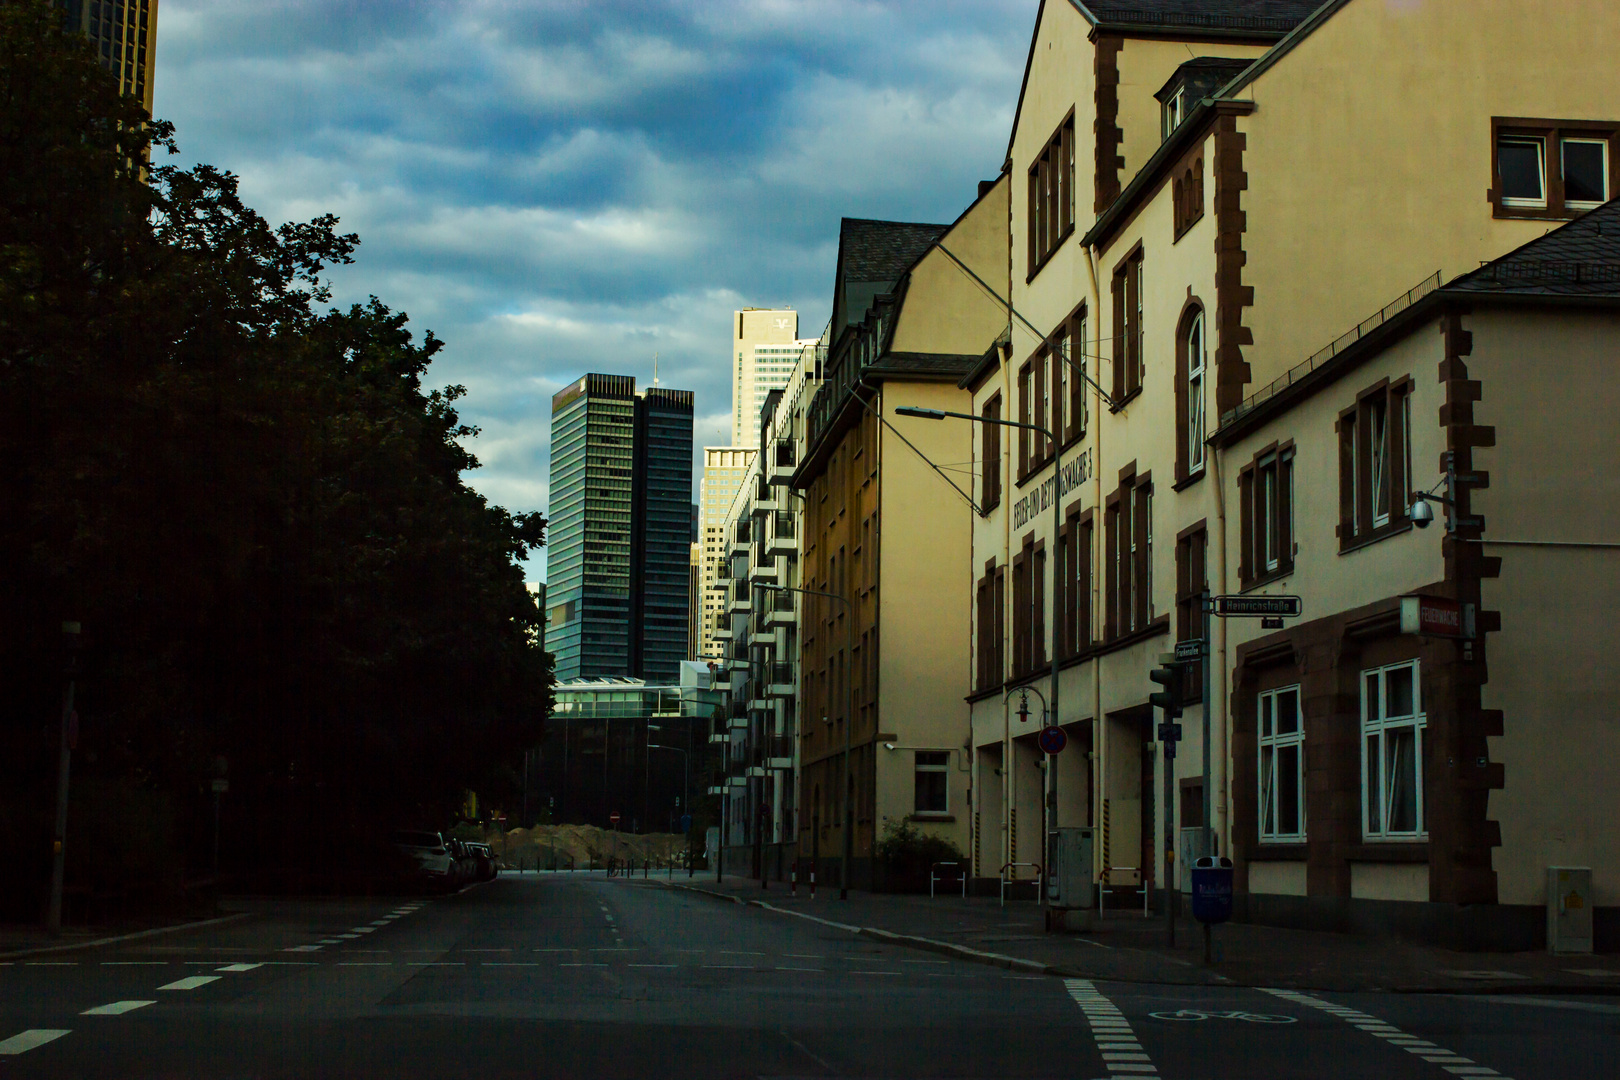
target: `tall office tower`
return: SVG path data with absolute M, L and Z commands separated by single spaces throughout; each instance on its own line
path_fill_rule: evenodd
M 734 313 L 732 359 L 734 379 L 733 392 L 733 446 L 755 446 L 758 441 L 760 413 L 768 391 L 785 387 L 805 345 L 815 343 L 797 340 L 798 316 L 792 309 L 745 309 Z
M 634 377 L 590 373 L 553 396 L 546 648 L 553 653 L 559 682 L 600 675 L 673 679 L 687 651 L 687 570 L 690 527 L 692 392 L 653 388 L 637 394 Z
M 122 91 L 139 99 L 148 113 L 152 112 L 158 0 L 59 0 L 67 27 L 84 33 L 100 55 L 103 63 L 119 80 Z
M 694 392 L 653 387 L 637 394 L 635 416 L 631 566 L 631 647 L 629 675 L 654 681 L 677 681 L 680 663 L 687 658 L 688 587 L 691 516 Z
M 702 544 L 693 541 L 689 546 L 688 591 L 688 642 L 687 661 L 696 661 L 701 648 L 702 596 Z
M 719 651 L 713 634 L 721 623 L 725 606 L 725 581 L 718 577 L 718 570 L 724 558 L 727 538 L 721 533 L 727 513 L 757 450 L 749 447 L 705 447 L 704 471 L 700 484 L 702 568 L 699 659 L 712 659 Z

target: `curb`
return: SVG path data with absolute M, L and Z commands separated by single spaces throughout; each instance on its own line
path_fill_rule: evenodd
M 21 957 L 52 954 L 99 947 L 117 943 L 224 924 L 255 917 L 255 912 L 240 912 L 229 916 L 150 929 L 127 934 L 69 944 L 0 953 L 0 960 Z
M 970 962 L 1062 978 L 1098 978 L 1094 974 L 1002 954 L 983 951 L 935 939 L 843 923 L 775 906 L 770 903 L 694 886 L 663 882 L 659 887 L 683 889 L 715 899 L 755 907 L 899 945 L 950 956 Z M 1469 987 L 1397 986 L 1381 991 L 1394 994 L 1471 996 L 1544 995 L 1620 996 L 1620 981 L 1614 984 L 1568 985 L 1541 983 L 1524 983 Z M 1160 985 L 1202 985 L 1253 988 L 1261 984 L 1237 983 L 1217 974 L 1215 983 L 1166 983 L 1162 980 L 1151 981 L 1113 976 L 1104 981 Z M 1297 986 L 1290 988 L 1330 993 L 1377 992 L 1360 989 L 1347 991 Z

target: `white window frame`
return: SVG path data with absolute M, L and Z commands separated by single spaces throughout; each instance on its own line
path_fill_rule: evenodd
M 1205 467 L 1204 450 L 1206 404 L 1205 399 L 1206 367 L 1204 351 L 1204 313 L 1198 310 L 1189 324 L 1186 343 L 1187 359 L 1188 444 L 1187 448 L 1188 474 L 1196 473 Z
M 950 750 L 916 750 L 914 756 L 913 814 L 925 815 L 950 814 L 950 785 L 949 781 L 950 763 Z M 925 773 L 932 774 L 944 774 L 946 778 L 944 786 L 944 806 L 937 809 L 917 806 L 916 778 Z M 921 757 L 926 754 L 937 754 L 943 756 L 943 762 L 936 764 L 924 764 Z
M 1410 660 L 1361 671 L 1362 835 L 1367 840 L 1420 841 L 1428 839 L 1424 796 L 1424 754 L 1426 739 L 1426 715 L 1423 711 L 1420 662 Z M 1391 732 L 1412 730 L 1414 830 L 1389 829 L 1390 814 L 1394 801 L 1395 790 L 1391 774 L 1389 737 Z M 1387 689 L 1390 672 L 1410 669 L 1412 684 L 1412 713 L 1393 717 L 1387 715 Z M 1376 746 L 1378 770 L 1376 789 L 1369 771 L 1369 742 Z M 1369 681 L 1377 686 L 1377 703 L 1369 702 Z M 1372 813 L 1375 803 L 1378 810 L 1376 818 Z
M 1501 205 L 1505 207 L 1544 208 L 1548 207 L 1547 158 L 1546 139 L 1542 136 L 1520 135 L 1503 135 L 1498 137 L 1498 153 L 1502 145 L 1513 144 L 1532 144 L 1536 146 L 1540 175 L 1540 197 L 1535 199 L 1502 196 Z
M 1369 464 L 1372 527 L 1376 529 L 1388 524 L 1392 510 L 1393 494 L 1390 470 L 1390 420 L 1388 396 L 1381 394 L 1370 403 L 1368 410 Z
M 1257 720 L 1258 743 L 1257 752 L 1258 817 L 1259 840 L 1263 843 L 1296 843 L 1306 841 L 1305 736 L 1300 683 L 1263 692 L 1258 697 Z M 1298 801 L 1298 830 L 1285 834 L 1276 829 L 1281 820 L 1277 766 L 1282 750 L 1296 748 L 1296 790 Z M 1295 700 L 1296 731 L 1280 735 L 1275 729 L 1276 704 L 1279 698 L 1290 693 Z
M 1066 330 L 1059 337 L 1051 352 L 1053 361 L 1057 366 L 1059 374 L 1059 382 L 1057 407 L 1061 412 L 1062 425 L 1054 424 L 1052 429 L 1060 442 L 1064 441 L 1065 431 L 1059 427 L 1075 427 L 1075 418 L 1069 415 L 1072 397 L 1071 388 L 1071 373 L 1068 355 L 1070 351 L 1069 335 Z
M 1280 454 L 1273 453 L 1260 460 L 1255 467 L 1258 486 L 1257 508 L 1259 516 L 1260 560 L 1266 572 L 1277 570 L 1281 564 L 1281 536 L 1278 528 L 1280 485 Z
M 1610 177 L 1609 144 L 1607 139 L 1567 136 L 1559 138 L 1560 163 L 1560 177 L 1567 176 L 1564 159 L 1564 151 L 1566 146 L 1571 143 L 1592 144 L 1600 147 L 1602 155 L 1602 172 L 1601 189 L 1606 194 L 1610 189 Z M 1564 206 L 1570 209 L 1587 210 L 1595 208 L 1603 203 L 1605 199 L 1594 201 L 1569 199 L 1566 192 Z
M 1183 112 L 1186 88 L 1182 86 L 1174 93 L 1169 101 L 1164 104 L 1162 141 L 1169 138 L 1179 126 L 1184 117 Z

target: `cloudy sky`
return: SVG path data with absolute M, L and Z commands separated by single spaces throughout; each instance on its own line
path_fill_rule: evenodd
M 155 113 L 176 123 L 185 161 L 207 161 L 239 174 L 246 200 L 274 223 L 334 212 L 363 239 L 356 263 L 334 276 L 341 304 L 375 294 L 448 342 L 429 378 L 468 387 L 463 416 L 483 431 L 470 445 L 483 463 L 468 479 L 492 500 L 518 511 L 546 508 L 550 396 L 586 370 L 631 374 L 648 383 L 655 352 L 662 384 L 697 391 L 697 445 L 728 443 L 730 313 L 740 306 L 795 306 L 807 337 L 826 324 L 840 216 L 949 222 L 973 199 L 976 181 L 998 172 L 1038 0 L 936 0 L 884 3 L 849 0 L 632 0 L 161 0 Z

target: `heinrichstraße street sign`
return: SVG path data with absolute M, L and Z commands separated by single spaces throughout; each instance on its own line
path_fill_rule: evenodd
M 1277 596 L 1218 595 L 1213 597 L 1213 614 L 1218 617 L 1266 617 L 1270 616 L 1299 617 L 1302 613 L 1302 602 L 1299 596 Z

